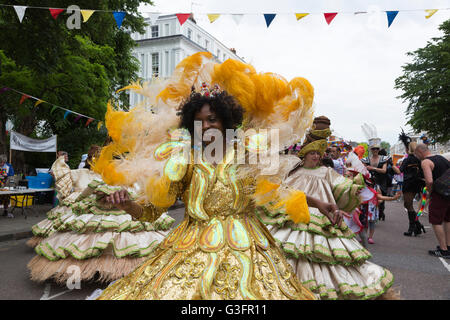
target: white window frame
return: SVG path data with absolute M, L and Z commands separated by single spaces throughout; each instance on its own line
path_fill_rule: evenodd
M 159 56 L 159 52 L 154 52 L 151 54 L 152 62 L 152 77 L 160 77 L 160 65 Z
M 152 26 L 151 27 L 151 38 L 155 38 L 159 37 L 159 27 L 158 25 L 154 25 Z

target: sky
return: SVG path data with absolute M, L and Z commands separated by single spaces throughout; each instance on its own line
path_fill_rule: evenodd
M 193 12 L 197 24 L 229 48 L 236 48 L 238 55 L 255 67 L 258 72 L 272 72 L 280 74 L 288 80 L 298 76 L 304 77 L 310 81 L 315 91 L 315 116 L 325 115 L 330 119 L 333 132 L 344 139 L 360 142 L 367 141 L 361 128 L 362 123 L 371 123 L 377 128 L 378 136 L 392 145 L 397 142 L 401 128 L 410 131 L 411 127 L 407 126 L 406 103 L 397 97 L 403 92 L 394 89 L 395 79 L 402 75 L 402 66 L 413 60 L 405 54 L 426 46 L 432 38 L 443 36 L 437 27 L 450 17 L 450 10 L 440 10 L 429 19 L 425 19 L 425 9 L 439 9 L 450 8 L 450 0 L 403 0 L 359 1 L 353 0 L 339 1 L 305 0 L 301 1 L 275 0 L 225 0 L 218 1 L 154 0 L 154 6 L 140 6 L 141 13 L 152 12 L 168 14 Z M 207 13 L 246 13 L 238 26 L 230 15 L 224 15 L 211 24 L 207 17 Z M 385 10 L 400 10 L 392 25 L 388 28 Z M 268 29 L 262 13 L 278 13 Z M 339 12 L 329 26 L 323 17 L 323 12 Z M 298 22 L 293 13 L 312 13 Z M 356 11 L 366 11 L 369 13 L 354 15 Z

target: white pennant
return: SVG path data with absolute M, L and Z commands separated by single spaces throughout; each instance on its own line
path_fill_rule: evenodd
M 160 14 L 161 13 L 148 13 L 148 16 L 150 20 L 151 25 L 155 25 L 158 18 L 159 18 Z
M 14 6 L 14 8 L 18 17 L 20 22 L 22 22 L 25 12 L 27 8 L 27 6 Z
M 236 24 L 239 25 L 244 15 L 242 14 L 232 14 L 232 17 Z

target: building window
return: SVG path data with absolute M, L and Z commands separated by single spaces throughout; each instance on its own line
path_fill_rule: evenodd
M 201 35 L 197 35 L 197 41 L 200 45 L 201 41 Z
M 209 45 L 209 41 L 207 40 L 205 40 L 205 46 L 206 50 L 210 50 L 208 49 Z
M 159 53 L 152 53 L 152 77 L 159 77 Z
M 169 36 L 170 34 L 170 29 L 168 28 L 170 28 L 169 24 L 165 24 L 165 36 Z
M 217 58 L 220 59 L 220 49 L 217 49 Z
M 226 59 L 226 54 L 224 52 L 223 57 L 223 61 L 227 60 Z
M 151 26 L 151 32 L 152 38 L 160 37 L 159 36 L 159 26 L 157 25 L 153 26 Z
M 188 38 L 192 40 L 192 31 L 193 30 L 189 29 L 188 28 L 187 33 Z

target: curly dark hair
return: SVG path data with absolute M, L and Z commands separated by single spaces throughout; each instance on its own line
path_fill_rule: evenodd
M 205 104 L 209 104 L 211 112 L 214 112 L 221 122 L 224 129 L 235 129 L 242 123 L 243 119 L 244 110 L 234 97 L 230 95 L 225 91 L 223 91 L 219 94 L 214 96 L 206 96 L 196 93 L 191 94 L 190 97 L 181 104 L 178 115 L 181 117 L 180 126 L 182 128 L 186 128 L 193 137 L 194 131 L 194 122 L 195 116 Z

